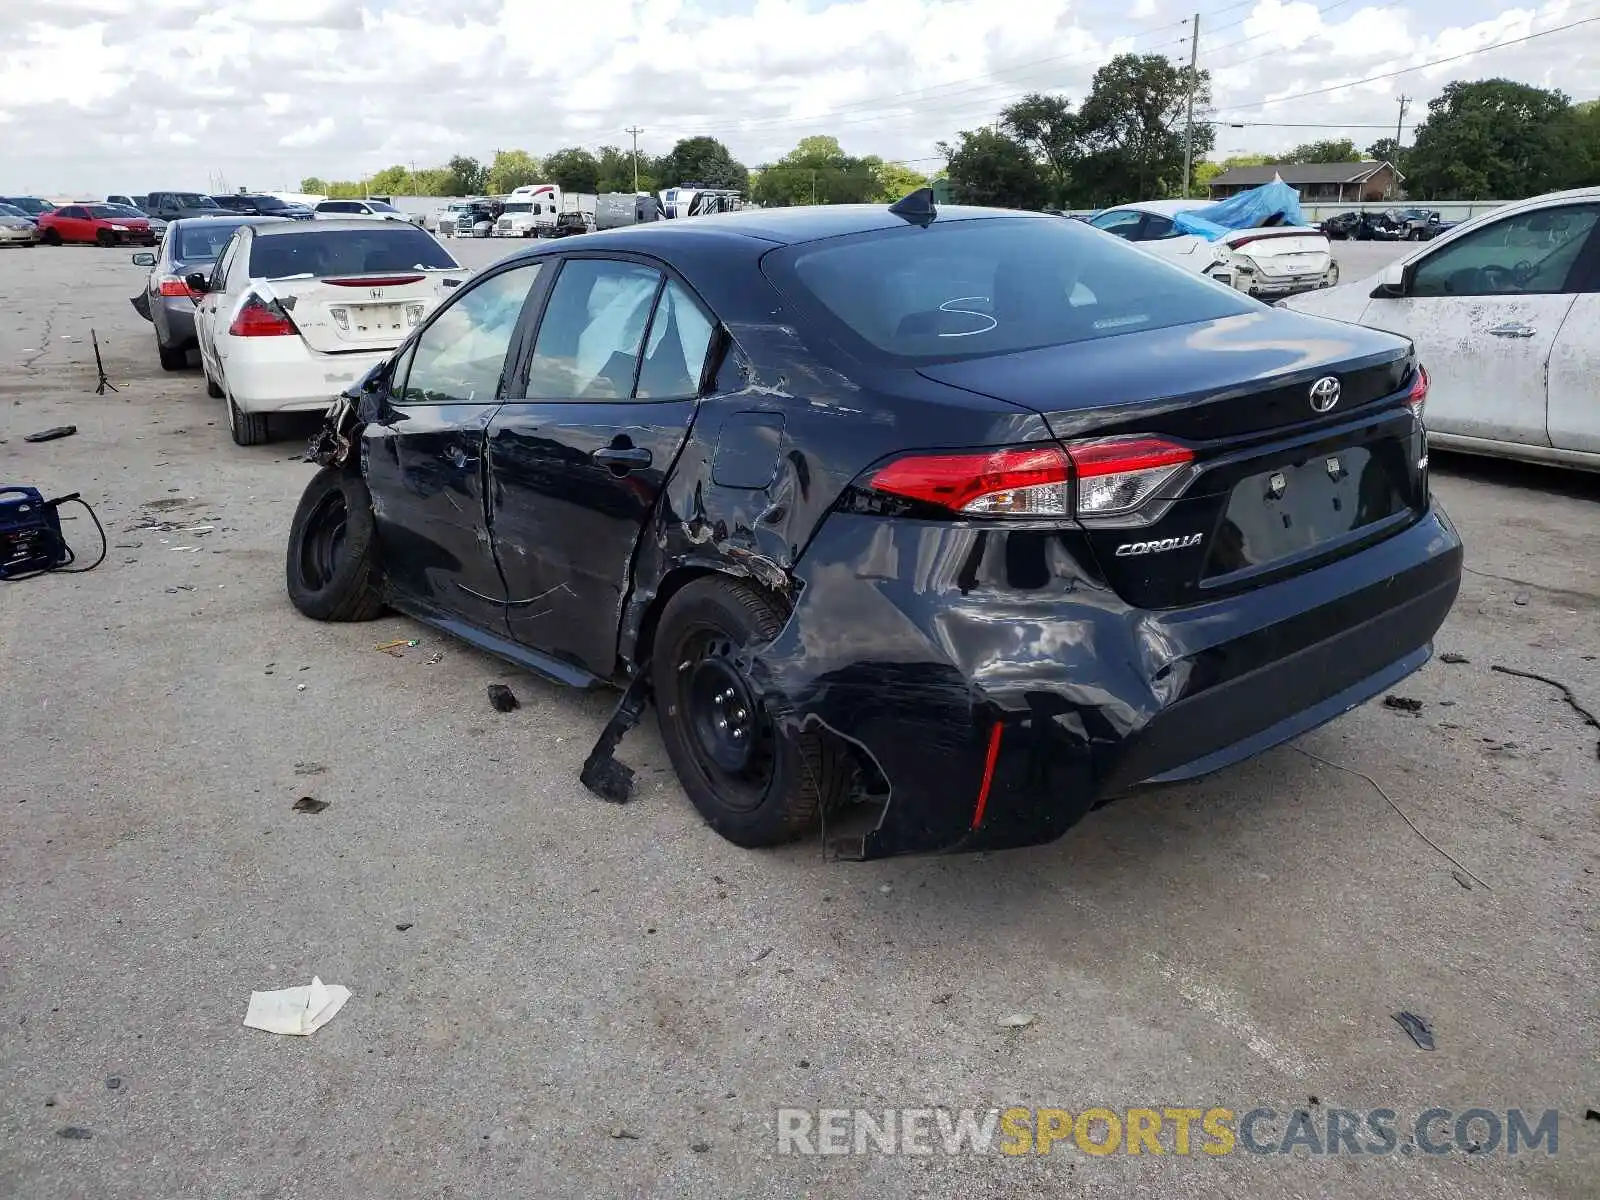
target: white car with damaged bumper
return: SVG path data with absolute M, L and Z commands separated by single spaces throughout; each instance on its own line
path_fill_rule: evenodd
M 230 431 L 236 444 L 249 445 L 269 440 L 272 415 L 324 409 L 335 396 L 385 357 L 469 275 L 430 234 L 406 223 L 360 220 L 293 222 L 240 226 L 207 276 L 191 275 L 186 282 L 201 296 L 196 310 L 196 331 L 209 393 L 226 401 Z
M 1137 245 L 1142 250 L 1254 296 L 1275 298 L 1337 285 L 1340 270 L 1333 260 L 1328 238 L 1318 229 L 1307 226 L 1282 225 L 1230 230 L 1214 240 L 1182 229 L 1174 220 L 1180 213 L 1193 213 L 1211 206 L 1205 201 L 1165 200 L 1123 205 L 1094 215 L 1087 223 Z

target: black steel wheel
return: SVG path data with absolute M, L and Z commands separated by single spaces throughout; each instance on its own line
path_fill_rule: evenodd
M 376 535 L 370 493 L 359 474 L 347 468 L 322 468 L 306 487 L 292 521 L 286 558 L 287 591 L 296 608 L 307 616 L 323 621 L 363 621 L 380 615 L 384 607 L 379 586 Z
M 799 838 L 814 827 L 822 811 L 846 800 L 855 782 L 855 764 L 844 746 L 821 730 L 780 729 L 740 657 L 776 637 L 786 622 L 777 601 L 742 581 L 714 575 L 689 584 L 669 599 L 658 623 L 651 664 L 656 706 L 664 743 L 684 789 L 705 820 L 728 840 L 745 847 L 773 845 Z

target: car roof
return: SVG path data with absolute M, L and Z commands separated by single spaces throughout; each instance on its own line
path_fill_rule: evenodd
M 169 224 L 169 228 L 186 228 L 200 226 L 211 227 L 291 223 L 289 218 L 273 216 L 236 213 L 230 213 L 226 215 L 213 217 L 208 216 L 173 219 Z
M 271 226 L 258 230 L 259 235 L 287 236 L 345 230 L 371 233 L 374 229 L 384 228 L 386 223 L 360 218 L 318 220 L 314 222 L 296 221 L 289 218 L 264 217 L 254 219 L 259 223 Z M 387 223 L 425 233 L 416 226 L 404 221 L 396 221 Z
M 1105 211 L 1122 211 L 1131 210 L 1166 216 L 1172 216 L 1184 212 L 1206 207 L 1212 202 L 1205 200 L 1179 199 L 1171 199 L 1128 203 L 1111 206 Z
M 703 236 L 721 236 L 731 239 L 753 239 L 780 245 L 787 245 L 905 226 L 907 220 L 890 212 L 887 205 L 809 205 L 769 209 L 751 209 L 650 222 L 582 236 L 582 248 L 669 249 L 672 239 L 692 231 Z M 991 218 L 1060 219 L 1026 211 L 951 205 L 938 206 L 932 225 Z

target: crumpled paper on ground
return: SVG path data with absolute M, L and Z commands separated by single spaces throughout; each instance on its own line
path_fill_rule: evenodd
M 349 989 L 340 985 L 324 985 L 320 978 L 314 977 L 310 985 L 265 992 L 252 992 L 244 1020 L 246 1027 L 284 1035 L 310 1035 L 329 1022 L 353 995 Z

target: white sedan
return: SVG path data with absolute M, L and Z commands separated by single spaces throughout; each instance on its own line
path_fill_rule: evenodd
M 408 221 L 408 217 L 386 202 L 373 199 L 358 200 L 350 199 L 330 199 L 317 202 L 312 211 L 313 219 L 350 219 Z
M 1090 225 L 1120 237 L 1161 258 L 1255 296 L 1284 296 L 1336 285 L 1340 274 L 1327 238 L 1319 229 L 1299 226 L 1272 226 L 1231 231 L 1215 241 L 1182 231 L 1172 219 L 1179 214 L 1209 207 L 1209 201 L 1167 200 L 1127 204 L 1098 213 L 1087 221 Z
M 1513 202 L 1451 229 L 1366 280 L 1278 302 L 1284 307 L 1394 332 L 1411 338 L 1432 380 L 1426 409 L 1430 443 L 1444 449 L 1600 470 L 1600 231 L 1600 186 Z
M 356 221 L 275 222 L 238 227 L 207 276 L 193 273 L 185 280 L 200 297 L 194 322 L 209 394 L 226 400 L 230 431 L 236 444 L 251 445 L 269 440 L 269 414 L 320 409 L 387 355 L 469 275 L 430 234 L 407 223 Z

